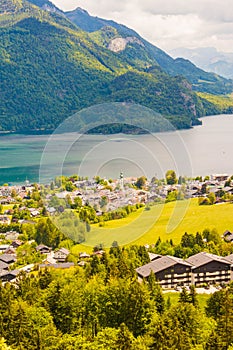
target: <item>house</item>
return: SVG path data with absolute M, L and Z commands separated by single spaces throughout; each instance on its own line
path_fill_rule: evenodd
M 42 254 L 46 254 L 51 253 L 49 252 L 53 249 L 45 245 L 41 244 L 36 247 L 36 251 L 41 253 Z
M 64 248 L 61 248 L 54 253 L 54 258 L 59 262 L 65 262 L 67 258 L 70 253 L 68 249 Z
M 90 258 L 90 255 L 85 252 L 84 253 L 80 253 L 79 257 L 82 259 L 89 258 Z
M 3 263 L 11 264 L 15 262 L 17 261 L 15 260 L 17 260 L 15 255 L 11 254 L 5 254 L 7 253 L 0 255 L 0 261 L 5 262 Z
M 10 225 L 11 221 L 11 220 L 8 216 L 4 215 L 0 215 L 0 223 L 3 224 Z
M 20 272 L 19 270 L 15 270 L 7 271 L 4 270 L 0 272 L 0 278 L 3 282 L 7 282 L 14 281 Z
M 227 230 L 223 233 L 223 237 L 225 237 L 232 234 L 231 231 Z
M 17 240 L 19 236 L 19 233 L 15 231 L 9 231 L 5 233 L 5 239 L 7 240 L 14 241 L 12 240 Z
M 173 288 L 178 285 L 190 285 L 192 281 L 192 265 L 186 261 L 182 260 L 182 259 L 170 256 L 163 256 L 147 264 L 136 269 L 139 279 L 143 278 L 147 279 L 152 271 L 155 275 L 156 279 L 163 288 Z
M 48 207 L 46 208 L 47 212 L 51 215 L 54 215 L 56 213 L 56 209 L 53 207 Z
M 224 256 L 224 260 L 229 261 L 227 262 L 231 263 L 231 281 L 233 281 L 233 254 L 230 255 L 225 257 Z
M 9 266 L 8 264 L 2 261 L 0 261 L 0 272 L 3 270 L 8 270 Z
M 228 174 L 212 174 L 211 176 L 211 180 L 216 181 L 224 181 L 228 180 L 229 176 Z
M 193 278 L 192 283 L 198 286 L 206 283 L 210 284 L 221 283 L 226 283 L 230 282 L 231 278 L 231 263 L 224 258 L 216 255 L 205 252 L 200 252 L 186 259 L 186 263 L 187 262 L 192 265 L 192 272 Z
M 34 210 L 30 210 L 30 214 L 32 217 L 36 217 L 40 215 L 40 211 L 38 210 L 32 209 Z
M 223 234 L 222 236 L 226 242 L 232 242 L 233 240 L 233 233 L 232 233 L 228 230 L 226 230 Z
M 224 239 L 226 242 L 233 242 L 233 234 L 232 234 L 225 236 Z
M 5 254 L 7 254 L 16 255 L 16 251 L 13 247 L 9 247 L 5 252 Z
M 0 245 L 0 253 L 4 253 L 10 246 L 9 244 L 5 245 Z
M 23 242 L 19 240 L 14 240 L 11 244 L 12 247 L 16 249 L 23 244 Z
M 93 256 L 95 255 L 99 257 L 104 256 L 102 255 L 106 252 L 103 250 L 99 250 L 92 253 L 92 257 Z

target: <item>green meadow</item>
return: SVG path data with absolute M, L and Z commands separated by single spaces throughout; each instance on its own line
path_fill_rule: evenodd
M 170 298 L 170 302 L 173 306 L 177 304 L 179 300 L 180 293 L 178 292 L 165 292 L 163 295 L 166 303 Z M 206 303 L 210 296 L 209 294 L 197 294 L 197 298 L 200 309 L 203 313 L 205 311 Z
M 88 233 L 85 245 L 76 246 L 75 250 L 84 251 L 84 247 L 87 250 L 96 245 L 102 244 L 105 248 L 110 247 L 113 241 L 117 241 L 119 245 L 138 244 L 154 244 L 159 236 L 163 241 L 172 239 L 175 244 L 179 243 L 181 237 L 185 232 L 192 233 L 200 232 L 207 228 L 211 229 L 216 228 L 219 234 L 222 235 L 224 231 L 233 229 L 233 204 L 227 203 L 210 206 L 199 206 L 197 198 L 189 200 L 180 201 L 157 205 L 150 207 L 150 210 L 141 209 L 131 214 L 127 218 L 105 222 L 103 228 L 98 225 L 92 225 L 91 233 Z

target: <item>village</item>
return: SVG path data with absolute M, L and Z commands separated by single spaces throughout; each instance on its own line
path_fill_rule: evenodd
M 30 184 L 28 180 L 22 185 L 5 185 L 0 187 L 0 204 L 1 208 L 0 223 L 1 238 L 0 251 L 0 278 L 2 282 L 14 281 L 20 273 L 29 273 L 35 269 L 42 269 L 46 267 L 61 268 L 70 268 L 76 265 L 83 267 L 93 255 L 101 257 L 104 253 L 103 249 L 96 249 L 91 255 L 84 252 L 80 253 L 79 258 L 76 262 L 69 259 L 70 251 L 64 247 L 55 247 L 55 249 L 33 239 L 26 241 L 17 228 L 26 226 L 31 227 L 35 226 L 40 218 L 53 216 L 65 210 L 64 203 L 68 198 L 70 203 L 76 203 L 78 198 L 79 207 L 88 206 L 94 208 L 97 217 L 104 213 L 111 212 L 127 206 L 140 205 L 147 206 L 154 205 L 171 200 L 188 199 L 195 197 L 204 199 L 212 198 L 212 205 L 227 201 L 232 201 L 233 187 L 232 178 L 225 174 L 221 175 L 213 175 L 204 178 L 188 179 L 180 178 L 175 181 L 152 179 L 148 181 L 145 177 L 137 178 L 124 178 L 122 172 L 117 180 L 108 180 L 97 177 L 93 179 L 87 179 L 71 177 L 56 184 L 56 181 L 48 185 Z M 137 269 L 139 278 L 147 278 L 152 270 L 164 288 L 174 288 L 178 285 L 200 284 L 213 282 L 213 278 L 219 282 L 228 283 L 232 278 L 232 268 L 233 260 L 231 255 L 227 258 L 218 257 L 214 255 L 205 255 L 208 253 L 200 253 L 197 260 L 191 257 L 185 261 L 178 258 L 149 253 L 151 262 L 147 265 Z M 22 258 L 17 265 L 18 253 L 25 245 L 29 245 L 35 261 L 22 265 Z M 229 231 L 225 231 L 222 237 L 227 242 L 233 242 L 233 234 Z M 211 271 L 206 270 L 206 260 L 211 267 Z M 150 251 L 150 246 L 146 244 L 146 250 Z M 197 276 L 193 273 L 194 269 L 198 272 Z M 170 196 L 176 192 L 176 197 Z M 201 266 L 205 266 L 203 272 Z M 202 265 L 199 261 L 204 261 Z

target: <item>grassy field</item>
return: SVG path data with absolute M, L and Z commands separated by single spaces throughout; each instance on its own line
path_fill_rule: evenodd
M 224 95 L 226 96 L 218 95 L 214 95 L 206 93 L 200 92 L 196 93 L 201 97 L 216 105 L 218 107 L 224 109 L 233 106 L 233 95 Z
M 106 222 L 104 228 L 93 224 L 91 232 L 87 235 L 87 239 L 85 245 L 76 246 L 74 249 L 78 251 L 88 250 L 95 245 L 102 244 L 105 248 L 110 247 L 113 241 L 117 241 L 119 245 L 138 244 L 151 244 L 156 242 L 159 236 L 163 240 L 172 239 L 175 244 L 179 243 L 181 237 L 185 232 L 192 233 L 200 232 L 207 228 L 211 229 L 216 228 L 221 236 L 225 230 L 233 230 L 233 205 L 228 203 L 211 206 L 199 206 L 197 198 L 189 200 L 173 202 L 162 205 L 162 204 L 154 206 L 149 210 L 141 209 L 124 219 Z
M 170 298 L 171 305 L 176 305 L 178 302 L 179 297 L 180 293 L 176 292 L 177 293 L 171 292 L 167 292 L 169 293 L 164 293 L 163 295 L 165 299 L 165 302 Z M 206 304 L 206 302 L 210 297 L 210 295 L 206 294 L 197 294 L 197 299 L 199 304 L 200 310 L 202 310 L 204 312 Z

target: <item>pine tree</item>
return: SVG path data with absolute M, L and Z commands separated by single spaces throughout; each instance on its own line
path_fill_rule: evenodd
M 189 296 L 190 298 L 190 302 L 193 306 L 197 308 L 199 305 L 198 301 L 197 296 L 196 290 L 194 285 L 191 285 L 190 288 L 190 292 Z
M 165 306 L 165 301 L 163 295 L 161 286 L 156 282 L 156 279 L 154 274 L 151 270 L 151 272 L 148 278 L 148 290 L 149 288 L 151 298 L 154 302 L 157 310 L 160 314 L 164 312 Z
M 120 325 L 119 332 L 117 336 L 116 344 L 116 348 L 119 350 L 130 350 L 132 347 L 133 342 L 134 338 L 132 334 L 128 329 L 124 323 Z
M 183 287 L 179 297 L 179 302 L 182 303 L 189 303 L 190 301 L 189 295 L 185 287 Z

